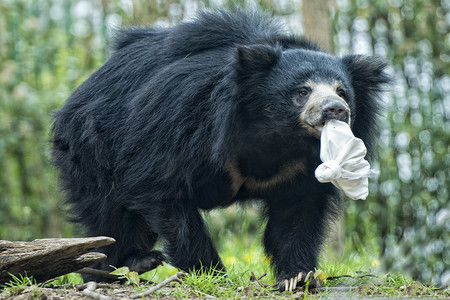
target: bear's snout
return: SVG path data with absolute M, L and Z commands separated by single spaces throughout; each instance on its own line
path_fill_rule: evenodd
M 300 116 L 300 120 L 308 132 L 314 136 L 319 137 L 325 122 L 333 119 L 345 122 L 350 125 L 351 121 L 351 111 L 349 106 L 345 100 L 339 95 L 338 90 L 341 89 L 342 83 L 338 81 L 331 83 L 318 83 L 311 81 L 309 81 L 304 85 L 309 88 L 311 92 L 309 97 L 303 107 Z
M 349 121 L 349 114 L 350 110 L 347 104 L 341 100 L 333 99 L 329 100 L 327 100 L 323 102 L 321 106 L 322 110 L 322 117 L 324 121 L 335 119 L 341 121 L 348 123 Z

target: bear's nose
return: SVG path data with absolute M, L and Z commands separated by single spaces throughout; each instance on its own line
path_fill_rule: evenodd
M 329 120 L 334 119 L 346 122 L 348 122 L 349 116 L 349 109 L 347 105 L 340 100 L 327 100 L 322 104 L 322 108 L 323 116 L 325 120 Z

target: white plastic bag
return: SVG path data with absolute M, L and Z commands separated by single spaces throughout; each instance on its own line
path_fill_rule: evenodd
M 329 120 L 324 126 L 321 136 L 321 142 L 320 157 L 323 162 L 315 171 L 315 175 L 319 182 L 331 182 L 348 196 L 354 200 L 361 199 L 365 200 L 368 195 L 368 177 L 376 176 L 377 172 L 371 169 L 368 161 L 364 159 L 367 152 L 366 148 L 362 140 L 354 136 L 348 124 L 344 122 L 336 120 Z

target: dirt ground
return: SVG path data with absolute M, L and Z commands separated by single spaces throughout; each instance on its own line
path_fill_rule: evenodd
M 63 286 L 52 288 L 35 286 L 27 287 L 26 289 L 17 291 L 13 294 L 6 296 L 0 295 L 0 299 L 4 300 L 15 299 L 37 299 L 41 300 L 52 299 L 71 299 L 75 300 L 82 299 L 100 299 L 104 300 L 111 299 L 132 299 L 132 296 L 136 294 L 136 290 L 133 286 L 117 284 L 99 284 L 95 289 L 93 295 L 87 296 L 84 292 L 86 288 L 86 284 L 74 286 Z M 361 286 L 357 287 L 334 287 L 327 290 L 323 287 L 318 291 L 310 291 L 307 295 L 315 295 L 314 299 L 375 299 L 366 297 L 376 297 L 377 300 L 384 299 L 450 299 L 443 295 L 437 298 L 424 294 L 420 295 L 413 293 L 408 293 L 407 289 L 416 290 L 412 287 L 405 287 L 405 294 L 400 297 L 393 297 L 393 298 L 375 294 L 367 294 L 367 290 L 372 289 L 367 286 Z M 162 288 L 148 296 L 140 297 L 138 299 L 196 299 L 214 299 L 222 297 L 215 297 L 191 289 L 187 287 L 182 291 L 183 287 L 176 283 L 171 283 L 170 285 Z M 292 294 L 283 294 L 271 291 L 270 293 L 262 291 L 255 290 L 255 286 L 243 287 L 235 293 L 241 299 L 258 299 L 262 298 L 269 299 L 304 299 L 304 291 L 298 291 Z M 173 291 L 178 290 L 178 294 Z
M 24 299 L 22 300 L 35 299 L 43 300 L 50 299 L 54 300 L 59 299 L 71 299 L 75 300 L 84 299 L 97 299 L 88 296 L 83 293 L 83 285 L 81 288 L 77 287 L 57 288 L 44 288 L 33 286 L 25 289 L 26 290 L 21 291 L 14 295 L 9 296 L 2 298 L 0 295 L 0 299 L 5 300 L 13 299 L 17 300 Z M 135 289 L 131 286 L 127 285 L 113 284 L 106 284 L 108 285 L 103 285 L 95 290 L 98 295 L 98 299 L 131 299 L 131 296 L 136 293 Z M 177 299 L 175 296 L 163 296 L 162 293 L 166 294 L 170 294 L 172 288 L 168 287 L 164 287 L 156 294 L 137 299 L 155 299 L 157 294 L 159 299 Z M 191 299 L 201 299 L 201 297 L 196 297 L 193 294 Z M 99 295 L 109 297 L 110 298 L 101 298 Z

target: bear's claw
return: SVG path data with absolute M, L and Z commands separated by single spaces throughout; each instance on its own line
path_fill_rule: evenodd
M 298 275 L 293 277 L 289 279 L 285 279 L 282 283 L 280 288 L 284 291 L 293 291 L 298 287 L 306 285 L 309 280 L 310 282 L 309 286 L 312 287 L 317 287 L 319 286 L 319 282 L 313 278 L 314 274 L 313 271 L 309 271 L 306 275 L 302 272 L 299 272 Z

